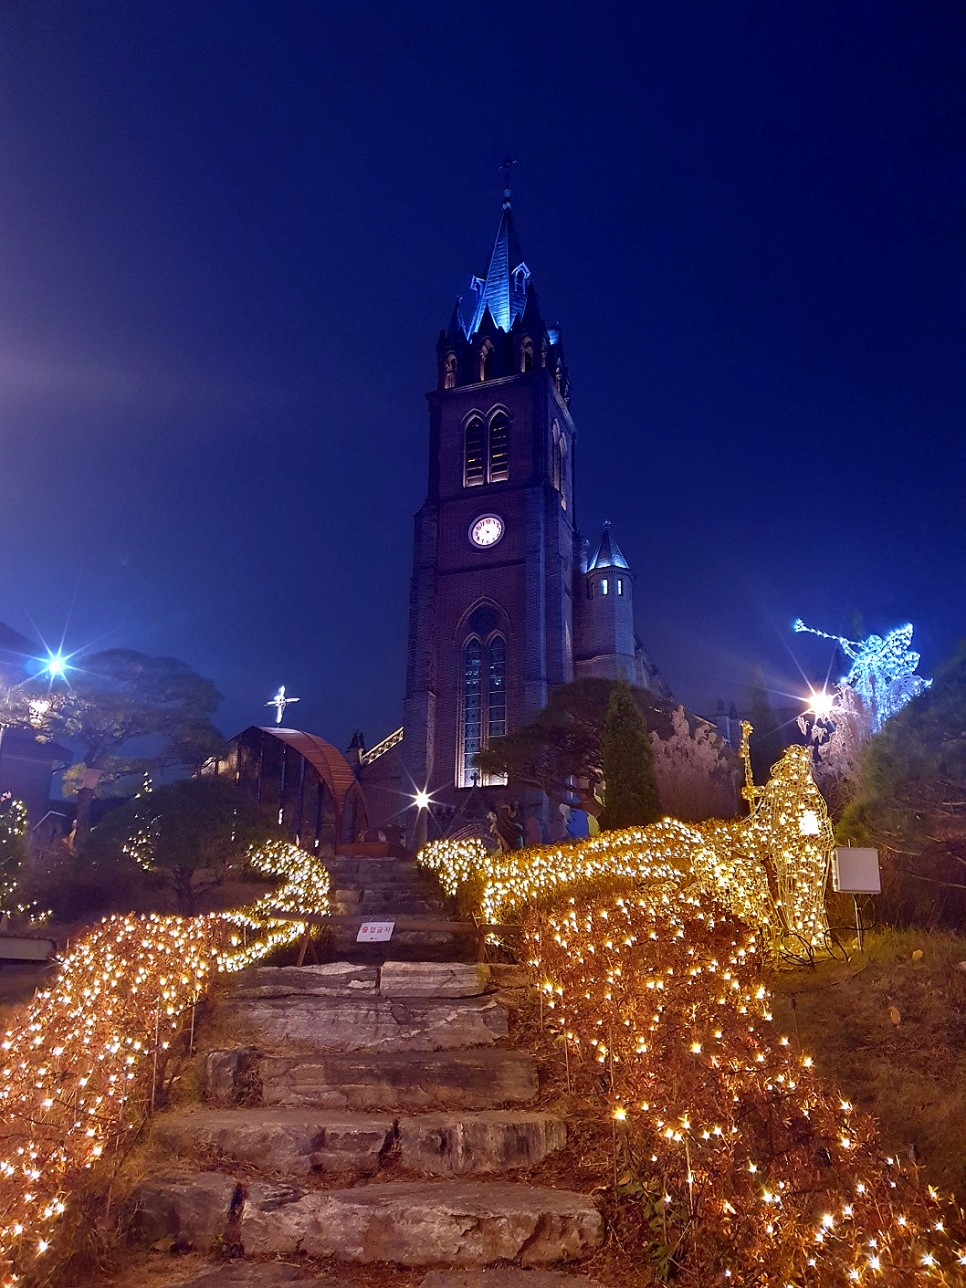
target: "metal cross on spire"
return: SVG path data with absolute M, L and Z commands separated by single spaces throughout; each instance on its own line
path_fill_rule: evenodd
M 504 184 L 504 208 L 509 208 L 511 203 L 511 189 L 510 180 L 512 167 L 517 164 L 516 160 L 508 154 L 500 166 Z
M 287 697 L 284 684 L 278 690 L 274 697 L 264 705 L 275 708 L 276 712 L 276 717 L 275 724 L 281 725 L 284 713 L 287 706 L 300 700 L 298 697 Z

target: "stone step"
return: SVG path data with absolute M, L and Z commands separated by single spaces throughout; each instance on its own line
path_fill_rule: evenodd
M 506 1006 L 493 996 L 441 998 L 360 996 L 348 998 L 292 992 L 282 996 L 231 997 L 218 1008 L 242 1041 L 261 1047 L 275 1048 L 295 1045 L 306 1050 L 386 1050 L 427 1051 L 484 1046 L 508 1035 L 508 1013 Z
M 357 880 L 389 883 L 433 879 L 432 874 L 417 865 L 413 859 L 404 859 L 387 857 L 377 858 L 338 855 L 323 862 L 334 883 L 343 880 Z
M 600 1288 L 597 1284 L 583 1276 L 565 1272 L 501 1268 L 481 1269 L 483 1270 L 432 1271 L 421 1281 L 420 1288 Z
M 257 1108 L 201 1109 L 163 1114 L 154 1119 L 152 1134 L 156 1142 L 187 1160 L 196 1158 L 199 1150 L 236 1162 L 264 1166 L 267 1160 L 275 1173 L 370 1176 L 376 1172 L 385 1153 L 398 1139 L 401 1164 L 407 1170 L 436 1175 L 480 1175 L 536 1165 L 567 1142 L 566 1126 L 561 1119 L 544 1113 L 508 1110 L 434 1113 L 409 1116 L 300 1108 Z
M 325 1054 L 314 1056 L 262 1056 L 249 1049 L 210 1052 L 205 1067 L 206 1096 L 225 1103 L 244 1101 L 279 1107 L 309 1106 L 337 1110 L 425 1111 L 450 1109 L 477 1110 L 532 1103 L 538 1092 L 536 1062 L 520 1052 L 497 1049 L 416 1054 L 404 1053 Z
M 452 905 L 442 898 L 419 891 L 395 891 L 386 893 L 371 890 L 337 889 L 329 891 L 330 910 L 333 915 L 366 917 L 374 919 L 391 919 L 402 916 L 419 916 L 436 919 L 455 919 L 455 911 Z
M 412 1266 L 454 1263 L 475 1266 L 503 1260 L 517 1260 L 523 1264 L 576 1259 L 589 1253 L 603 1241 L 603 1221 L 592 1200 L 580 1193 L 510 1183 L 455 1181 L 439 1183 L 395 1181 L 358 1186 L 345 1190 L 307 1191 L 291 1186 L 254 1182 L 249 1185 L 237 1218 L 237 1236 L 246 1256 L 302 1254 L 364 1263 L 391 1262 Z
M 374 967 L 341 962 L 319 965 L 250 968 L 236 974 L 232 984 L 229 1005 L 237 999 L 274 998 L 292 995 L 350 997 L 376 994 L 378 990 L 378 971 Z
M 563 1119 L 545 1113 L 507 1110 L 490 1110 L 470 1114 L 434 1113 L 398 1118 L 397 1129 L 402 1165 L 407 1170 L 439 1175 L 461 1176 L 495 1173 L 538 1165 L 551 1153 L 566 1146 L 567 1130 Z
M 199 1148 L 238 1162 L 271 1167 L 272 1171 L 308 1177 L 312 1173 L 363 1176 L 375 1174 L 382 1155 L 397 1137 L 394 1116 L 333 1111 L 258 1107 L 254 1108 L 208 1109 L 158 1115 L 154 1121 L 151 1134 L 158 1143 L 186 1158 L 195 1157 Z
M 357 1185 L 349 1189 L 307 1190 L 291 1185 L 255 1181 L 243 1186 L 228 1174 L 171 1171 L 147 1178 L 136 1186 L 132 1238 L 144 1246 L 167 1242 L 182 1249 L 210 1252 L 230 1242 L 250 1257 L 297 1255 L 366 1263 L 389 1262 L 411 1266 L 457 1264 L 477 1267 L 505 1259 L 527 1265 L 580 1258 L 601 1244 L 604 1224 L 593 1202 L 585 1195 L 562 1190 L 500 1182 L 394 1182 Z
M 464 998 L 482 995 L 489 986 L 491 973 L 489 967 L 483 963 L 431 962 L 418 962 L 387 960 L 379 971 L 379 992 L 383 997 Z

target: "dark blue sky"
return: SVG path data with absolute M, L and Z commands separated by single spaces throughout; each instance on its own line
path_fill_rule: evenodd
M 302 699 L 297 721 L 342 744 L 358 725 L 373 743 L 399 721 L 413 514 L 423 500 L 435 338 L 470 274 L 484 271 L 500 210 L 498 160 L 513 152 L 516 220 L 545 314 L 562 322 L 579 433 L 577 521 L 591 537 L 608 518 L 635 572 L 640 634 L 678 696 L 699 709 L 745 693 L 751 662 L 760 661 L 777 691 L 801 689 L 795 661 L 819 679 L 828 649 L 788 630 L 793 617 L 847 631 L 857 610 L 871 631 L 913 620 L 927 673 L 964 633 L 964 216 L 966 212 L 966 22 L 956 4 L 867 2 L 612 4 L 203 3 L 5 0 L 0 13 L 0 621 L 76 646 L 124 646 L 182 657 L 220 685 L 227 733 L 268 716 L 262 704 L 282 681 Z

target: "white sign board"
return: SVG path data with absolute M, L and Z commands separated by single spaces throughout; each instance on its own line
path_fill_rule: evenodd
M 368 921 L 362 923 L 357 934 L 356 943 L 374 943 L 387 942 L 391 939 L 395 925 L 394 921 Z
M 838 846 L 834 852 L 832 866 L 833 888 L 836 893 L 869 894 L 879 894 L 881 890 L 878 850 L 873 848 Z

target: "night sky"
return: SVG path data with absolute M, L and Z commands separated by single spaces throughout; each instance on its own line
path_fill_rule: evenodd
M 858 612 L 870 632 L 913 620 L 927 675 L 964 632 L 964 290 L 966 286 L 966 22 L 958 5 L 820 0 L 626 5 L 82 0 L 2 0 L 0 37 L 0 621 L 68 649 L 128 647 L 180 657 L 214 680 L 226 697 L 218 719 L 227 734 L 272 718 L 262 705 L 282 682 L 303 701 L 286 718 L 343 746 L 358 726 L 372 744 L 400 722 L 413 516 L 425 496 L 428 415 L 423 394 L 435 384 L 435 340 L 472 273 L 484 273 L 500 213 L 499 160 L 514 155 L 514 214 L 545 317 L 562 324 L 578 431 L 577 520 L 591 538 L 608 518 L 635 572 L 638 631 L 677 696 L 700 712 L 746 696 L 751 664 L 760 662 L 776 694 L 799 692 L 829 664 L 829 646 L 789 632 L 793 617 L 848 634 Z

